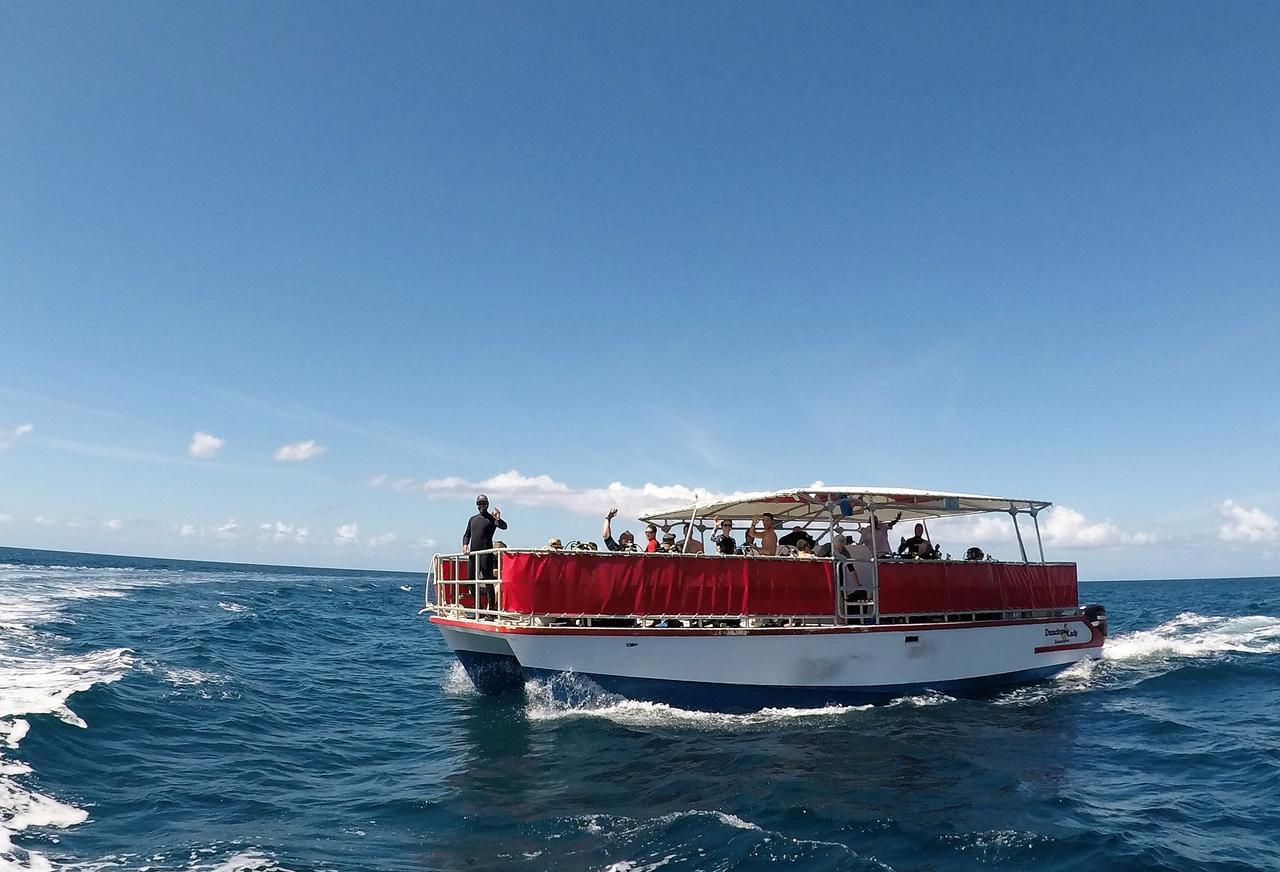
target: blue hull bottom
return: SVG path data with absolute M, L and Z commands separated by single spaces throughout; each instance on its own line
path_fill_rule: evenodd
M 1043 680 L 1061 671 L 1071 664 L 1056 664 L 1043 667 L 982 677 L 925 683 L 834 688 L 795 686 L 757 686 L 659 680 L 587 673 L 574 673 L 578 677 L 589 680 L 605 691 L 630 699 L 663 703 L 682 709 L 734 713 L 754 712 L 766 708 L 816 708 L 835 705 L 861 705 L 887 702 L 906 695 L 934 691 L 956 696 L 971 696 L 995 689 Z M 514 657 L 458 650 L 458 656 L 478 690 L 484 693 L 502 693 L 522 688 L 526 679 L 554 679 L 565 674 L 551 671 L 523 669 Z
M 477 690 L 486 694 L 499 694 L 523 689 L 526 676 L 515 656 L 461 650 L 454 651 Z

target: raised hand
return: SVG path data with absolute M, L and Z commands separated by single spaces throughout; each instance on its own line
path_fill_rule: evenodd
M 619 510 L 617 508 L 613 508 L 607 513 L 606 520 L 611 520 L 617 515 Z

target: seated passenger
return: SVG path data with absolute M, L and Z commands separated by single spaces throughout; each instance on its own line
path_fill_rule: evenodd
M 853 555 L 848 546 L 847 541 L 843 534 L 835 533 L 831 543 L 824 543 L 816 549 L 814 553 L 819 557 L 830 558 L 834 550 L 835 556 L 846 559 L 852 559 Z
M 850 559 L 864 561 L 871 561 L 873 557 L 872 549 L 869 543 L 869 538 L 865 534 L 865 527 L 862 535 L 857 542 L 847 544 L 846 549 L 849 555 Z
M 736 541 L 732 535 L 732 522 L 728 520 L 721 521 L 713 518 L 713 528 L 712 539 L 719 553 L 723 555 L 731 555 L 735 553 L 737 545 Z
M 899 556 L 908 556 L 923 559 L 930 559 L 933 555 L 933 546 L 924 535 L 924 527 L 923 523 L 917 523 L 914 528 L 914 535 L 908 539 L 902 539 L 897 552 Z
M 614 508 L 609 511 L 604 520 L 602 534 L 606 548 L 611 551 L 633 552 L 638 550 L 635 544 L 634 535 L 629 531 L 624 531 L 615 541 L 612 535 L 611 528 L 611 520 L 618 514 L 618 509 Z
M 660 546 L 658 550 L 665 553 L 679 553 L 680 549 L 677 542 L 675 533 L 669 532 L 663 535 Z
M 651 523 L 646 526 L 644 533 L 646 540 L 646 544 L 642 550 L 647 553 L 653 553 L 659 550 L 660 546 L 657 537 L 657 529 L 655 525 Z
M 695 554 L 700 554 L 704 553 L 704 546 L 698 535 L 698 531 L 692 523 L 686 522 L 684 526 L 684 532 L 680 541 L 682 553 Z
M 759 541 L 758 551 L 761 555 L 772 556 L 777 555 L 778 538 L 774 528 L 775 519 L 772 513 L 766 512 L 754 519 L 751 526 L 746 534 L 747 545 L 752 545 L 755 541 Z
M 821 559 L 813 551 L 813 543 L 808 537 L 799 539 L 795 547 L 794 556 L 798 558 Z
M 551 550 L 561 550 L 563 547 L 560 539 L 556 537 L 551 537 L 544 548 Z
M 981 561 L 985 559 L 985 554 L 981 548 L 975 546 L 967 549 L 965 553 L 965 561 Z
M 802 527 L 797 526 L 792 528 L 792 530 L 784 536 L 778 539 L 778 544 L 788 546 L 795 547 L 801 539 L 809 539 L 812 543 L 813 537 Z

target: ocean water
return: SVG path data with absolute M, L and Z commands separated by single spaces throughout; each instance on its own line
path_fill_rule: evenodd
M 423 596 L 421 576 L 157 561 L 0 549 L 0 869 L 155 870 L 409 870 L 454 869 L 746 870 L 792 866 L 808 870 L 1194 870 L 1280 869 L 1280 579 L 1085 583 L 1081 596 L 1109 607 L 1112 631 L 1105 661 L 1074 668 L 1059 679 L 971 700 L 926 694 L 879 706 L 725 716 L 628 701 L 577 686 L 571 703 L 533 683 L 520 698 L 479 697 L 419 610 Z

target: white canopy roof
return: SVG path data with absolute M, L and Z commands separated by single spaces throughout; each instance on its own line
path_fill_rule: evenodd
M 744 522 L 767 512 L 773 514 L 779 526 L 785 524 L 828 523 L 832 518 L 867 521 L 873 508 L 879 518 L 890 519 L 900 512 L 904 518 L 930 518 L 989 512 L 1037 513 L 1052 504 L 1047 501 L 902 488 L 855 486 L 824 486 L 820 489 L 802 488 L 741 494 L 725 500 L 648 513 L 639 519 L 646 522 L 670 523 L 689 519 L 696 512 L 698 519 L 714 517 Z

